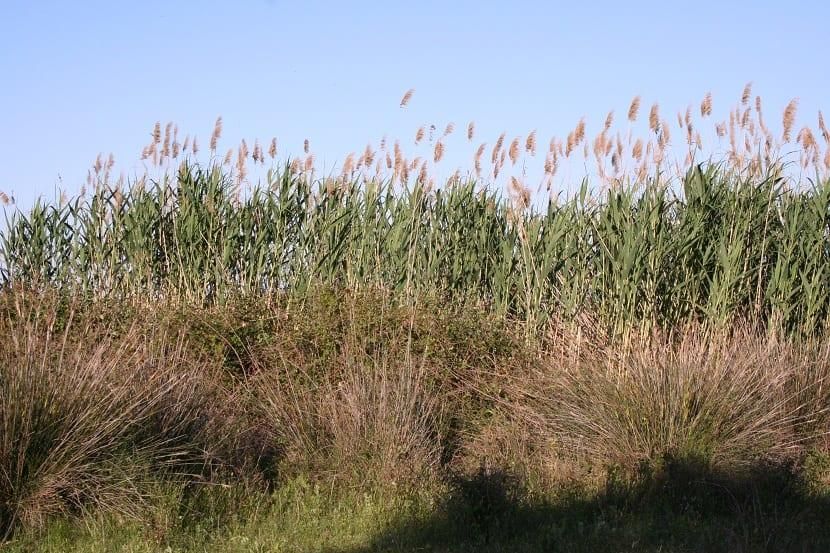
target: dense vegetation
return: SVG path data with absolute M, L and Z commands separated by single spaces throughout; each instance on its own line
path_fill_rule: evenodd
M 62 205 L 39 203 L 27 214 L 17 214 L 1 241 L 5 282 L 36 282 L 96 298 L 150 297 L 219 304 L 239 294 L 285 293 L 300 297 L 313 287 L 383 287 L 403 301 L 426 294 L 441 296 L 454 305 L 479 305 L 498 315 L 523 322 L 535 335 L 554 317 L 568 320 L 588 312 L 620 332 L 632 328 L 671 327 L 691 320 L 721 323 L 737 318 L 810 336 L 825 331 L 830 313 L 830 178 L 796 187 L 782 177 L 778 166 L 763 174 L 743 174 L 718 165 L 692 167 L 679 184 L 658 180 L 591 193 L 586 182 L 575 197 L 550 201 L 543 209 L 518 205 L 471 181 L 457 181 L 431 193 L 418 183 L 396 187 L 391 182 L 331 179 L 316 182 L 287 166 L 282 172 L 269 172 L 269 181 L 243 196 L 222 169 L 184 164 L 171 179 L 126 189 L 105 186 Z
M 689 110 L 677 119 L 689 142 L 688 162 L 671 177 L 665 167 L 671 137 L 655 103 L 648 116 L 654 142 L 611 139 L 612 113 L 592 145 L 600 178 L 584 180 L 574 193 L 533 198 L 522 179 L 512 175 L 504 195 L 496 178 L 521 158 L 519 139 L 495 141 L 489 175 L 482 175 L 480 145 L 468 178 L 455 176 L 436 188 L 423 159 L 406 160 L 397 142 L 385 157 L 368 147 L 357 163 L 349 155 L 339 176 L 317 177 L 307 141 L 305 159 L 270 168 L 258 185 L 245 187 L 249 151 L 243 140 L 235 165 L 214 155 L 222 121 L 217 121 L 207 163 L 186 155 L 174 129 L 157 126 L 143 155 L 161 172 L 126 183 L 108 181 L 112 162 L 98 161 L 87 191 L 22 211 L 8 208 L 0 246 L 0 551 L 159 551 L 825 551 L 830 549 L 830 455 L 827 438 L 830 415 L 830 154 L 823 158 L 808 128 L 797 134 L 803 157 L 797 168 L 781 161 L 757 99 L 753 113 L 748 87 L 729 122 L 715 126 L 732 147 L 724 162 L 693 162 L 702 142 Z M 584 120 L 562 141 L 553 140 L 545 160 L 545 181 L 580 146 L 588 157 Z M 434 165 L 440 162 L 454 127 L 450 123 L 440 139 L 430 142 Z M 796 104 L 785 109 L 783 144 L 790 143 Z M 537 154 L 534 131 L 523 142 L 528 157 Z M 265 155 L 256 141 L 251 158 L 263 168 Z M 634 98 L 627 119 L 636 121 L 640 98 Z M 709 95 L 699 109 L 703 118 L 712 114 Z M 819 115 L 820 136 L 830 145 L 830 135 Z

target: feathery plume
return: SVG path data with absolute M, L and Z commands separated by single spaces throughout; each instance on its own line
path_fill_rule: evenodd
M 412 88 L 408 90 L 407 90 L 405 94 L 403 96 L 400 103 L 400 108 L 403 108 L 407 106 L 411 99 L 416 89 Z
M 364 151 L 363 157 L 366 167 L 370 166 L 373 162 L 375 158 L 375 153 L 372 148 L 371 144 L 367 144 L 367 145 Z
M 551 155 L 549 153 L 546 157 L 544 165 L 544 170 L 545 174 L 550 175 L 553 173 L 554 169 L 554 161 Z
M 584 118 L 581 118 L 574 131 L 575 146 L 581 144 L 584 139 L 585 133 L 585 122 Z
M 604 130 L 594 139 L 593 148 L 594 155 L 598 159 L 604 156 L 605 148 L 607 137 Z
M 310 149 L 310 144 L 308 139 L 305 139 L 303 145 L 303 150 L 305 154 L 308 154 Z
M 172 123 L 168 122 L 165 126 L 164 140 L 162 147 L 162 157 L 170 157 L 171 132 L 172 127 Z
M 576 144 L 575 139 L 575 135 L 572 130 L 567 137 L 565 149 L 565 157 L 569 157 L 574 148 Z
M 223 121 L 220 115 L 216 120 L 213 132 L 211 136 L 210 143 L 210 151 L 215 152 L 217 148 L 218 141 L 221 136 L 222 131 Z
M 522 211 L 530 205 L 530 190 L 521 183 L 515 176 L 511 176 L 510 179 L 509 193 L 514 201 Z
M 354 153 L 349 153 L 346 158 L 344 162 L 343 169 L 342 173 L 344 177 L 351 175 L 354 169 Z
M 512 165 L 515 165 L 518 159 L 519 153 L 519 137 L 515 137 L 511 143 L 509 149 L 509 155 Z
M 416 131 L 415 140 L 415 144 L 417 145 L 423 140 L 425 133 L 425 128 L 426 127 L 422 126 Z
M 800 143 L 805 151 L 809 150 L 813 148 L 817 148 L 817 144 L 814 135 L 812 131 L 809 127 L 805 126 L 799 132 L 797 138 L 797 143 Z
M 446 125 L 443 137 L 445 137 L 449 135 L 454 131 L 455 127 L 454 123 L 452 122 L 451 122 Z
M 271 141 L 268 152 L 269 156 L 272 160 L 276 157 L 277 151 L 277 141 L 275 137 L 271 139 Z
M 417 182 L 423 185 L 427 183 L 428 178 L 427 163 L 426 159 L 420 166 L 419 174 L 417 180 Z
M 473 137 L 474 137 L 475 125 L 474 121 L 470 121 L 467 127 L 467 135 L 468 141 L 472 141 Z
M 643 140 L 638 138 L 633 146 L 632 151 L 632 156 L 638 163 L 641 159 L 643 154 Z
M 604 125 L 604 129 L 605 131 L 609 130 L 612 125 L 613 125 L 614 115 L 614 111 L 612 110 L 607 114 Z
M 711 115 L 712 111 L 712 93 L 708 91 L 701 103 L 700 112 L 702 117 L 707 117 Z
M 654 103 L 650 110 L 649 117 L 649 127 L 652 132 L 657 133 L 659 130 L 660 123 L 659 118 L 659 103 Z
M 536 140 L 536 130 L 532 130 L 528 135 L 525 142 L 525 151 L 531 154 L 531 156 L 535 156 L 537 147 Z
M 818 124 L 823 138 L 826 143 L 830 146 L 830 132 L 827 127 L 821 110 L 818 110 Z
M 478 148 L 475 155 L 474 162 L 475 170 L 478 177 L 481 173 L 481 158 L 484 152 L 486 147 L 486 143 L 482 143 Z
M 440 140 L 436 142 L 434 149 L 434 162 L 436 163 L 440 162 L 443 157 L 444 151 L 444 147 L 443 142 Z
M 261 147 L 258 140 L 259 139 L 255 139 L 255 143 L 254 145 L 252 157 L 255 163 L 260 163 L 264 161 L 264 156 L 263 158 Z
M 741 99 L 741 104 L 745 106 L 748 104 L 751 96 L 752 82 L 748 82 L 744 87 Z
M 506 134 L 504 131 L 499 137 L 496 142 L 492 151 L 491 158 L 491 163 L 495 164 L 498 160 L 499 152 L 501 151 Z
M 628 113 L 628 120 L 631 122 L 635 122 L 637 118 L 641 101 L 640 96 L 635 96 L 632 101 L 629 108 Z
M 783 116 L 783 140 L 785 143 L 790 142 L 791 136 L 791 132 L 795 119 L 797 108 L 798 100 L 797 98 L 790 101 L 790 102 L 786 107 Z

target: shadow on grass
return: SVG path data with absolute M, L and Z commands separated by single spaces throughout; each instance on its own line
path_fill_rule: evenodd
M 327 553 L 361 553 L 373 551 L 523 552 L 582 551 L 595 553 L 616 551 L 753 552 L 830 552 L 830 497 L 809 491 L 792 471 L 783 468 L 757 467 L 741 477 L 723 477 L 694 465 L 669 460 L 659 473 L 643 467 L 636 479 L 625 479 L 612 474 L 604 490 L 598 493 L 561 492 L 554 498 L 536 499 L 518 492 L 513 479 L 502 473 L 480 473 L 474 477 L 457 479 L 451 496 L 427 517 L 404 516 L 376 536 L 368 547 L 331 550 Z

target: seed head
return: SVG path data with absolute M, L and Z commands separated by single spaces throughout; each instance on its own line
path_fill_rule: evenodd
M 529 153 L 533 156 L 535 156 L 537 147 L 536 142 L 536 130 L 532 130 L 529 134 L 526 139 L 525 144 L 525 151 Z
M 375 158 L 375 153 L 372 148 L 371 144 L 367 144 L 367 145 L 364 151 L 363 157 L 366 167 L 372 164 Z
M 444 147 L 443 142 L 439 140 L 436 143 L 434 149 L 434 162 L 436 163 L 440 162 L 443 157 L 444 153 Z
M 609 130 L 612 125 L 613 125 L 614 115 L 614 111 L 612 110 L 607 114 L 604 125 L 604 129 L 605 131 Z
M 819 110 L 818 115 L 818 122 L 820 131 L 825 142 L 830 146 L 830 132 L 827 127 L 821 110 Z
M 486 147 L 486 143 L 482 143 L 478 148 L 475 155 L 474 162 L 475 170 L 478 177 L 481 173 L 481 158 Z
M 790 142 L 791 136 L 791 132 L 795 119 L 797 108 L 798 100 L 797 98 L 790 101 L 790 102 L 786 107 L 783 116 L 783 140 L 785 143 Z
M 628 120 L 631 122 L 635 122 L 638 116 L 639 109 L 640 105 L 640 100 L 641 102 L 640 96 L 635 96 L 632 101 L 629 108 L 628 113 Z
M 801 144 L 804 151 L 806 151 L 815 148 L 817 148 L 817 144 L 815 140 L 815 137 L 812 131 L 809 127 L 805 126 L 799 132 L 797 138 L 797 142 Z
M 712 93 L 708 92 L 705 96 L 702 102 L 701 101 L 700 112 L 702 117 L 707 117 L 711 115 L 712 111 Z
M 635 143 L 632 149 L 632 156 L 638 163 L 641 159 L 643 154 L 643 140 L 638 138 Z
M 498 160 L 499 152 L 501 151 L 506 134 L 503 132 L 499 137 L 496 142 L 492 151 L 491 156 L 491 163 L 495 164 Z
M 744 106 L 748 105 L 751 95 L 752 86 L 752 82 L 748 82 L 745 86 L 742 93 L 741 102 Z
M 649 127 L 652 132 L 657 133 L 659 130 L 660 125 L 659 116 L 659 104 L 655 103 L 650 109 L 649 118 Z
M 581 144 L 584 139 L 585 135 L 585 122 L 584 118 L 581 118 L 574 131 L 575 146 Z
M 256 138 L 253 153 L 253 158 L 255 162 L 262 164 L 264 161 L 264 154 L 260 145 Z
M 511 143 L 509 149 L 509 156 L 512 164 L 515 165 L 518 159 L 519 151 L 519 137 L 515 137 Z
M 221 137 L 223 121 L 220 115 L 216 120 L 213 132 L 211 136 L 210 143 L 210 151 L 215 152 L 217 148 L 217 144 L 220 137 Z
M 405 94 L 403 96 L 400 103 L 400 108 L 403 108 L 407 106 L 413 95 L 416 89 L 412 88 L 408 90 L 407 90 Z

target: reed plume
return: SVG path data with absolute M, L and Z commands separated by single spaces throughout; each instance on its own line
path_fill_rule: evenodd
M 791 100 L 784 110 L 783 119 L 783 132 L 782 137 L 784 142 L 787 143 L 791 141 L 791 132 L 795 119 L 797 110 L 798 98 Z
M 412 88 L 408 90 L 407 90 L 405 94 L 403 96 L 400 102 L 400 108 L 403 108 L 407 106 L 411 99 L 416 89 Z
M 632 101 L 629 108 L 628 113 L 628 120 L 631 122 L 635 122 L 637 119 L 641 100 L 640 96 L 635 96 Z

